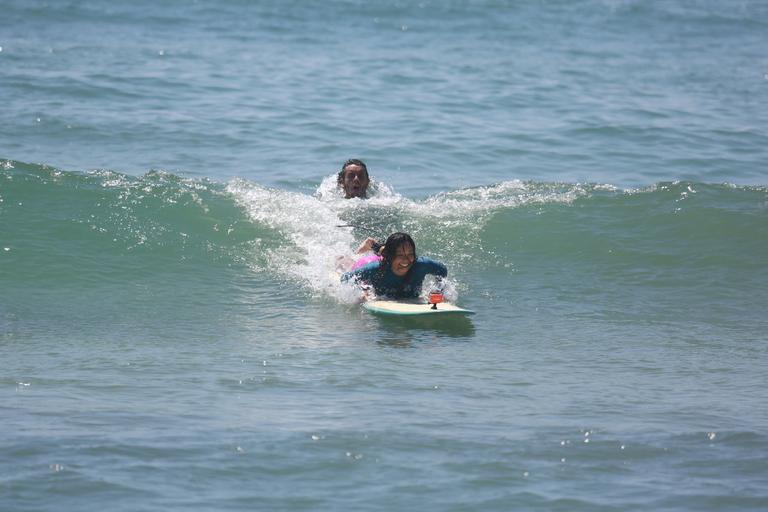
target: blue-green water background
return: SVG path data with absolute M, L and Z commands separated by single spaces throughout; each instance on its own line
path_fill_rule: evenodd
M 763 510 L 768 508 L 768 356 L 768 53 L 768 3 L 760 1 L 390 1 L 69 2 L 0 0 L 0 453 L 0 510 Z M 365 235 L 411 231 L 420 251 L 450 266 L 449 296 L 478 313 L 469 320 L 405 321 L 370 316 L 331 275 L 336 256 L 349 254 Z M 365 159 L 374 180 L 371 199 L 344 201 L 333 186 L 333 174 L 350 156 Z

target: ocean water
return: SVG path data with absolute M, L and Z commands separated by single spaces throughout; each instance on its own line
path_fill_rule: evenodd
M 521 0 L 132 2 L 0 0 L 0 396 L 0 510 L 419 510 L 707 511 L 768 509 L 768 57 L 768 3 L 760 1 Z M 447 296 L 476 315 L 446 320 L 381 318 L 361 310 L 356 289 L 337 283 L 334 266 L 367 236 L 384 237 L 396 229 L 412 233 L 419 252 L 444 262 L 449 268 Z M 353 156 L 367 162 L 373 182 L 368 200 L 343 200 L 333 180 L 342 163 Z

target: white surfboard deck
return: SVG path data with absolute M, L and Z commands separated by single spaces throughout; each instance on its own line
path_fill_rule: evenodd
M 415 300 L 375 300 L 362 303 L 364 308 L 373 313 L 385 315 L 411 316 L 420 315 L 469 315 L 474 314 L 474 311 L 468 310 L 446 302 L 438 303 L 436 309 L 432 309 L 434 305 Z

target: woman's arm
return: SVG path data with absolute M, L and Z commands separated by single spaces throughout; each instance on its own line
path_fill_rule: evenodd
M 425 265 L 425 273 L 434 275 L 440 277 L 446 277 L 448 272 L 447 267 L 442 263 L 431 259 L 427 257 L 419 257 L 419 261 Z
M 342 274 L 341 279 L 342 282 L 346 282 L 351 280 L 357 282 L 361 281 L 371 283 L 379 267 L 379 262 L 377 261 L 365 265 L 352 271 Z
M 373 238 L 369 237 L 365 239 L 357 249 L 357 253 L 360 254 L 371 251 L 377 253 L 380 251 L 375 250 L 377 246 L 381 249 L 381 245 Z

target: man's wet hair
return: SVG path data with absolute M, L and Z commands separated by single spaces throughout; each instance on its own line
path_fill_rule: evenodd
M 364 162 L 358 159 L 349 159 L 342 165 L 341 169 L 338 174 L 337 178 L 337 182 L 340 186 L 343 183 L 345 170 L 347 166 L 354 165 L 360 166 L 365 172 L 366 177 L 369 177 L 367 167 Z

